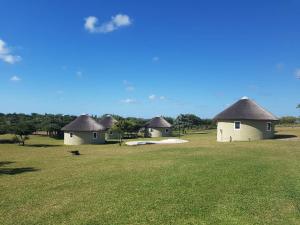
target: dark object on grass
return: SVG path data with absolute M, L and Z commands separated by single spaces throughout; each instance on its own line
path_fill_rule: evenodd
M 78 150 L 74 150 L 69 152 L 73 154 L 71 155 L 80 155 L 80 152 Z
M 0 140 L 0 144 L 11 144 L 18 143 L 18 141 L 13 138 L 11 139 L 2 139 Z
M 276 134 L 274 138 L 277 139 L 286 139 L 293 138 L 297 138 L 297 136 L 296 135 L 288 134 Z
M 28 172 L 33 172 L 38 171 L 40 170 L 33 167 L 22 167 L 20 168 L 0 168 L 0 175 L 15 175 Z

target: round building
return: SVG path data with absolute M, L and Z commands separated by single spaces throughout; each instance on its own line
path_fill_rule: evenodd
M 260 106 L 255 102 L 251 100 L 246 97 L 244 97 L 238 101 L 217 115 L 216 115 L 214 119 L 217 123 L 217 141 L 221 142 L 242 141 L 248 141 L 266 139 L 270 139 L 274 137 L 274 130 L 276 121 L 278 121 L 278 118 Z
M 64 131 L 64 144 L 67 145 L 71 145 L 92 144 L 101 144 L 105 143 L 105 127 L 94 120 L 94 119 L 87 115 L 82 115 L 78 117 L 73 121 L 62 128 L 62 131 Z
M 149 121 L 146 125 L 145 134 L 145 136 L 150 137 L 167 137 L 172 135 L 172 125 L 168 122 L 162 117 L 155 117 Z
M 120 133 L 111 129 L 118 121 L 115 119 L 110 115 L 107 115 L 103 117 L 99 122 L 102 126 L 104 126 L 105 130 L 106 134 L 105 132 L 106 139 L 119 139 L 120 137 Z

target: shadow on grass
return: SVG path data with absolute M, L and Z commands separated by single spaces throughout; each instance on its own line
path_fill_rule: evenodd
M 0 167 L 10 164 L 14 163 L 16 162 L 10 161 L 0 161 Z
M 11 139 L 1 139 L 0 142 L 0 144 L 14 144 L 17 142 L 15 140 Z
M 29 172 L 33 172 L 38 171 L 40 170 L 33 167 L 21 167 L 19 168 L 0 168 L 0 175 L 13 175 Z
M 200 132 L 189 132 L 186 134 L 208 134 L 208 132 L 204 132 L 203 130 L 203 132 L 199 131 Z
M 53 136 L 49 137 L 52 138 L 56 140 L 63 140 L 65 138 L 62 136 Z
M 118 144 L 120 142 L 117 140 L 109 140 L 104 143 L 106 144 Z
M 42 144 L 27 144 L 23 147 L 32 147 L 43 148 L 54 147 L 58 147 L 63 145 L 56 145 Z
M 286 134 L 275 134 L 274 140 L 275 139 L 285 139 L 298 137 L 296 135 Z
M 38 171 L 40 170 L 33 167 L 21 167 L 19 168 L 0 168 L 0 175 L 13 175 L 29 172 L 33 172 Z M 0 161 L 0 167 L 14 163 L 16 162 L 8 161 Z

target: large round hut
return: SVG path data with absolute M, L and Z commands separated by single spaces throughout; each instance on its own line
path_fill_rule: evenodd
M 118 139 L 119 137 L 119 132 L 114 131 L 111 129 L 118 121 L 115 119 L 110 115 L 107 115 L 103 117 L 99 122 L 100 124 L 104 126 L 106 132 L 105 137 L 106 135 L 106 139 Z
M 145 134 L 145 136 L 150 137 L 167 137 L 172 135 L 172 125 L 168 122 L 162 117 L 155 117 L 149 121 L 146 125 Z
M 82 115 L 78 117 L 73 121 L 62 128 L 62 131 L 64 131 L 64 144 L 69 145 L 93 144 L 101 144 L 105 143 L 105 127 L 94 120 L 94 119 L 87 115 Z
M 214 120 L 217 121 L 217 141 L 223 142 L 236 141 L 248 141 L 265 139 L 269 139 L 274 137 L 274 127 L 276 122 L 278 118 L 260 106 L 255 102 L 251 100 L 246 97 L 244 97 L 226 109 L 222 112 L 215 116 Z

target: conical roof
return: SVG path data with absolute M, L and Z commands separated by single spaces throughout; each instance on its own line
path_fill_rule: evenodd
M 82 115 L 78 117 L 73 121 L 62 128 L 63 131 L 98 131 L 105 130 L 105 127 L 94 120 L 94 119 L 87 115 Z
M 162 117 L 155 117 L 149 121 L 146 125 L 147 127 L 152 128 L 169 128 L 173 126 Z
M 254 101 L 245 97 L 242 98 L 235 103 L 217 115 L 215 116 L 214 120 L 233 120 L 237 119 L 254 120 L 267 120 L 274 121 L 278 120 L 278 118 L 260 106 Z
M 109 115 L 106 116 L 99 121 L 99 123 L 105 127 L 107 129 L 111 128 L 114 124 L 118 122 L 118 121 L 111 116 Z

